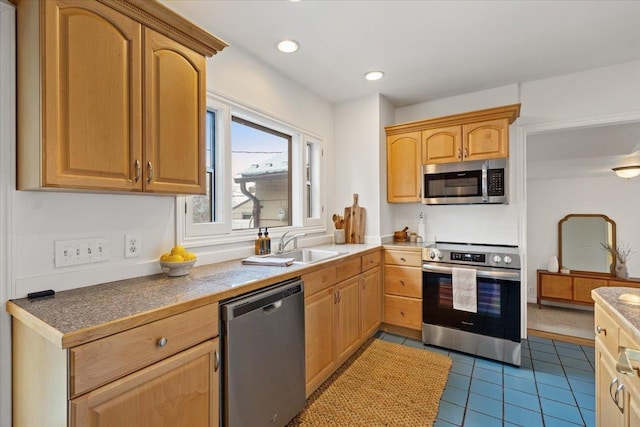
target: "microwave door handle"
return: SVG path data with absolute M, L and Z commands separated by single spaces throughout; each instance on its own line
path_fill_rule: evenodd
M 482 201 L 486 203 L 489 201 L 488 194 L 488 177 L 487 162 L 484 162 L 482 166 Z

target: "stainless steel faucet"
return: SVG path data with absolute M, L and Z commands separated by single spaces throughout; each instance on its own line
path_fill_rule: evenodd
M 284 252 L 285 248 L 286 248 L 287 244 L 293 240 L 294 244 L 294 250 L 298 250 L 297 243 L 297 238 L 300 237 L 306 236 L 306 233 L 302 232 L 303 233 L 298 233 L 285 239 L 285 238 L 289 232 L 289 230 L 282 235 L 278 244 L 278 249 L 277 253 L 281 253 Z

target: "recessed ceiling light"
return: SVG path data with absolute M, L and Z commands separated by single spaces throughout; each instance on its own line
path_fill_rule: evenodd
M 283 40 L 278 43 L 277 46 L 278 50 L 284 53 L 292 53 L 297 51 L 299 47 L 299 43 L 297 41 L 288 39 L 287 40 Z
M 372 81 L 378 80 L 382 78 L 384 76 L 384 72 L 375 70 L 377 71 L 370 71 L 368 72 L 364 75 L 367 80 Z

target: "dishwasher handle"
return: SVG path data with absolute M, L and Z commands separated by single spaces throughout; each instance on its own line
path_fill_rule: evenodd
M 279 309 L 282 305 L 283 300 L 279 300 L 267 306 L 263 307 L 263 312 L 267 315 Z

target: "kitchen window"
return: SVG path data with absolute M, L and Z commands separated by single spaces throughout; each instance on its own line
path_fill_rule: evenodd
M 206 122 L 206 163 L 207 195 L 179 197 L 177 210 L 178 236 L 181 243 L 199 245 L 233 242 L 245 234 L 254 235 L 257 228 L 309 230 L 323 228 L 321 187 L 322 155 L 321 139 L 300 129 L 236 103 L 209 95 Z

